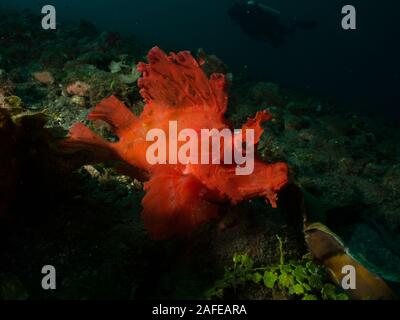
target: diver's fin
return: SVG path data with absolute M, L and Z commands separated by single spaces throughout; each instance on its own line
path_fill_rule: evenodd
M 137 119 L 135 115 L 119 100 L 114 96 L 112 96 L 101 101 L 93 110 L 88 116 L 88 120 L 103 120 L 111 125 L 116 135 L 120 136 L 123 131 L 127 129 L 131 126 L 136 123 Z
M 142 73 L 142 77 L 138 80 L 138 84 L 141 89 L 140 93 L 150 108 L 174 108 L 195 107 L 204 112 L 210 112 L 222 114 L 226 111 L 227 105 L 226 81 L 224 75 L 220 74 L 216 74 L 212 75 L 210 81 L 206 76 L 199 64 L 188 51 L 167 55 L 158 47 L 154 47 L 148 54 L 148 64 L 142 63 L 138 64 L 138 70 Z
M 296 21 L 298 20 L 294 21 L 294 25 L 298 28 L 304 30 L 312 30 L 316 28 L 317 28 L 318 24 L 317 22 L 312 20 L 310 21 Z
M 267 13 L 273 16 L 281 16 L 281 12 L 278 10 L 270 7 L 264 4 L 260 3 L 253 3 L 256 5 Z M 250 3 L 254 1 L 248 1 L 248 4 L 252 4 Z

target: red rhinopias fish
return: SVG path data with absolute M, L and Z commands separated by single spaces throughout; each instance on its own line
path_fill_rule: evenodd
M 203 129 L 232 129 L 224 118 L 228 100 L 225 76 L 221 74 L 214 74 L 208 79 L 198 63 L 188 51 L 167 55 L 156 46 L 148 53 L 148 64 L 140 63 L 137 68 L 143 74 L 138 82 L 141 94 L 146 103 L 144 110 L 138 118 L 121 102 L 113 96 L 102 101 L 88 116 L 88 120 L 102 120 L 110 124 L 119 141 L 112 143 L 97 135 L 81 123 L 75 124 L 70 131 L 69 137 L 62 143 L 65 148 L 88 148 L 94 151 L 100 159 L 114 159 L 124 162 L 124 172 L 135 178 L 147 181 L 144 185 L 146 193 L 142 201 L 143 209 L 142 215 L 145 226 L 153 239 L 161 239 L 189 233 L 202 224 L 217 216 L 220 203 L 229 201 L 234 205 L 240 201 L 260 196 L 265 198 L 276 208 L 277 192 L 288 182 L 288 166 L 284 163 L 267 164 L 258 159 L 254 159 L 254 172 L 249 175 L 236 175 L 236 164 L 158 164 L 152 165 L 147 161 L 146 152 L 153 142 L 146 141 L 147 134 L 151 129 L 158 128 L 168 133 L 169 121 L 176 121 L 179 130 L 190 128 L 198 133 Z M 242 129 L 254 129 L 254 144 L 258 143 L 263 131 L 261 123 L 271 119 L 271 115 L 266 111 L 256 113 L 255 119 L 249 119 Z M 180 146 L 184 142 L 170 141 L 167 135 L 167 144 L 174 143 Z

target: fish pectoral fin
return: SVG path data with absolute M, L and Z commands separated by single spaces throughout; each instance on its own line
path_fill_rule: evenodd
M 272 116 L 268 111 L 264 110 L 265 111 L 259 111 L 254 118 L 249 118 L 247 122 L 242 126 L 243 135 L 242 140 L 244 142 L 246 141 L 245 136 L 246 138 L 246 133 L 245 135 L 246 130 L 254 130 L 254 144 L 256 144 L 259 142 L 264 131 L 264 129 L 261 124 L 272 119 Z
M 88 116 L 88 120 L 101 120 L 106 122 L 111 125 L 114 131 L 118 136 L 123 135 L 124 131 L 137 122 L 137 117 L 118 99 L 114 95 L 101 101 L 93 110 Z

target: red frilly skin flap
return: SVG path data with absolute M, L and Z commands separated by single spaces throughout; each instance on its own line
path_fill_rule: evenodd
M 148 55 L 148 64 L 142 63 L 138 63 L 138 70 L 142 73 L 142 77 L 138 80 L 138 84 L 141 89 L 140 93 L 144 99 L 148 107 L 157 109 L 162 108 L 184 108 L 188 107 L 195 108 L 203 112 L 210 112 L 221 115 L 225 114 L 228 99 L 226 89 L 226 80 L 224 74 L 213 74 L 209 80 L 198 63 L 189 52 L 185 51 L 168 55 L 157 47 L 151 49 Z
M 219 215 L 217 202 L 228 201 L 234 204 L 255 197 L 264 197 L 276 208 L 277 193 L 288 182 L 288 169 L 285 163 L 268 164 L 255 158 L 253 174 L 246 176 L 240 176 L 235 173 L 236 165 L 204 165 L 164 164 L 150 165 L 146 157 L 146 151 L 151 143 L 145 139 L 149 130 L 157 128 L 166 128 L 170 121 L 177 121 L 187 128 L 196 130 L 230 128 L 224 117 L 228 101 L 225 76 L 221 74 L 215 74 L 208 78 L 192 55 L 186 51 L 168 55 L 155 46 L 148 54 L 148 64 L 139 63 L 138 68 L 142 75 L 138 82 L 141 94 L 146 104 L 141 116 L 136 117 L 123 103 L 113 96 L 104 100 L 91 111 L 87 120 L 101 120 L 110 124 L 119 141 L 114 143 L 108 142 L 81 123 L 75 124 L 70 131 L 69 137 L 61 143 L 63 148 L 72 151 L 83 149 L 91 150 L 97 157 L 98 162 L 106 160 L 119 160 L 121 171 L 134 178 L 146 181 L 145 188 L 146 193 L 142 201 L 143 209 L 142 215 L 145 226 L 153 239 L 162 239 L 189 234 L 201 225 Z M 263 133 L 262 123 L 271 119 L 271 115 L 266 111 L 261 111 L 242 126 L 243 130 L 254 129 L 254 144 L 258 143 Z
M 208 191 L 207 187 L 203 185 L 194 177 L 190 175 L 183 175 L 179 172 L 172 170 L 168 172 L 163 171 L 155 173 L 145 185 L 146 194 L 142 200 L 142 204 L 144 208 L 142 215 L 145 226 L 153 239 L 163 239 L 178 235 L 184 235 L 194 230 L 200 225 L 218 216 L 218 206 L 209 202 L 204 197 Z

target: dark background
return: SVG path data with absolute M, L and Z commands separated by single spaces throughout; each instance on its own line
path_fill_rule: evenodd
M 0 0 L 1 4 L 6 6 L 29 7 L 40 13 L 41 5 L 52 4 L 56 6 L 59 21 L 84 19 L 95 23 L 100 29 L 113 30 L 134 34 L 149 46 L 157 45 L 168 49 L 179 50 L 185 49 L 196 50 L 201 46 L 209 53 L 215 53 L 231 67 L 234 72 L 246 68 L 252 75 L 313 93 L 336 97 L 345 108 L 373 112 L 396 122 L 400 119 L 399 91 L 400 77 L 400 52 L 399 37 L 400 1 L 390 0 L 324 0 L 259 0 L 263 3 L 275 8 L 290 17 L 316 19 L 320 26 L 314 31 L 300 33 L 283 47 L 276 49 L 247 37 L 235 23 L 231 21 L 226 12 L 236 0 L 99 0 L 95 1 L 69 0 Z M 355 5 L 357 12 L 358 31 L 344 31 L 341 27 L 341 7 L 347 4 Z

